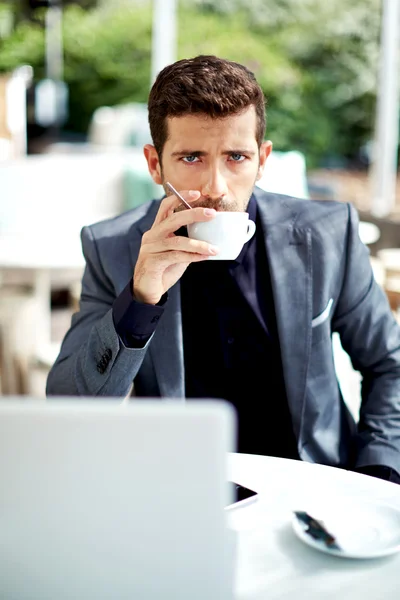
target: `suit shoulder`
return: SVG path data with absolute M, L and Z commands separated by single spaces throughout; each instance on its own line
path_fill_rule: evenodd
M 290 218 L 292 220 L 294 227 L 306 227 L 320 224 L 326 221 L 330 221 L 336 224 L 340 222 L 347 224 L 350 215 L 357 212 L 350 203 L 331 200 L 320 200 L 300 198 L 281 194 L 274 194 L 259 190 L 257 190 L 256 196 L 259 205 L 264 205 L 265 212 L 268 212 L 268 206 L 278 213 L 282 219 Z
M 332 223 L 336 224 L 341 222 L 345 225 L 347 225 L 351 208 L 350 204 L 346 202 L 322 200 L 302 200 L 299 206 L 298 215 L 294 226 L 307 226 L 318 225 L 328 220 Z

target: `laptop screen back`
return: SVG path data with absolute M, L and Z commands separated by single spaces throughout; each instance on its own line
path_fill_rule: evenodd
M 0 402 L 0 411 L 0 596 L 17 600 L 109 599 L 172 600 L 196 600 L 228 598 L 230 593 L 226 560 L 226 527 L 224 506 L 229 502 L 226 483 L 227 452 L 232 451 L 235 437 L 235 415 L 230 405 L 217 401 L 192 401 L 186 404 L 156 400 L 136 401 L 127 404 L 65 399 L 56 402 Z

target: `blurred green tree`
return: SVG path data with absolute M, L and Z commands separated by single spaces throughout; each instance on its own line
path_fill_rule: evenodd
M 199 0 L 180 0 L 184 4 L 202 12 L 217 17 L 226 32 L 226 25 L 239 14 L 247 27 L 251 38 L 262 37 L 264 49 L 258 57 L 259 62 L 268 66 L 270 58 L 269 49 L 276 55 L 284 56 L 286 60 L 299 75 L 296 80 L 288 78 L 277 90 L 270 76 L 263 83 L 263 89 L 269 100 L 269 134 L 275 141 L 275 146 L 283 149 L 296 148 L 306 151 L 309 161 L 351 159 L 357 156 L 361 147 L 371 139 L 374 120 L 377 84 L 381 14 L 381 0 L 335 0 L 327 3 L 315 0 Z M 210 41 L 211 47 L 219 40 Z
M 267 134 L 278 150 L 298 149 L 305 154 L 310 168 L 322 163 L 356 158 L 361 147 L 371 138 L 374 119 L 379 51 L 380 15 L 380 0 L 355 0 L 350 4 L 345 0 L 333 0 L 329 3 L 314 0 L 180 0 L 178 16 L 178 58 L 193 56 L 200 53 L 215 54 L 244 63 L 255 72 L 267 98 Z M 131 101 L 146 102 L 149 91 L 151 68 L 152 2 L 148 0 L 104 2 L 90 9 L 84 9 L 74 3 L 65 7 L 63 13 L 65 77 L 70 93 L 70 117 L 65 127 L 71 131 L 86 133 L 94 110 L 100 106 L 117 104 Z M 33 65 L 36 81 L 44 77 L 44 11 L 37 9 L 34 22 L 21 19 L 10 36 L 0 40 L 0 72 L 8 71 L 23 63 Z M 97 4 L 89 0 L 85 5 Z M 15 0 L 20 4 L 27 0 Z
M 149 90 L 151 53 L 151 6 L 122 6 L 112 9 L 85 10 L 77 6 L 71 5 L 64 10 L 63 19 L 64 75 L 69 88 L 69 118 L 65 128 L 73 132 L 86 133 L 94 110 L 100 106 L 132 101 L 146 102 Z M 44 12 L 42 11 L 36 23 L 21 21 L 12 35 L 0 42 L 0 72 L 7 72 L 21 64 L 30 64 L 33 68 L 36 82 L 45 76 L 44 35 Z

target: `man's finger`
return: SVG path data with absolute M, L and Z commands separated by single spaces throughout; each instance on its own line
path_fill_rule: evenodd
M 154 240 L 146 243 L 145 251 L 146 255 L 159 255 L 162 253 L 168 253 L 171 257 L 171 253 L 177 251 L 191 254 L 214 255 L 218 254 L 218 248 L 215 246 L 206 242 L 178 236 L 174 236 L 172 237 Z
M 157 225 L 161 222 L 167 217 L 171 210 L 173 210 L 178 204 L 178 199 L 173 195 L 168 196 L 162 200 L 155 218 L 153 225 L 153 227 Z
M 174 210 L 176 208 L 182 204 L 181 200 L 176 197 L 175 195 L 171 195 L 162 200 L 158 211 L 155 219 L 153 225 L 157 225 L 167 218 Z M 184 190 L 179 192 L 188 202 L 193 201 L 198 199 L 201 194 L 197 191 L 189 190 Z
M 214 209 L 199 207 L 183 211 L 175 212 L 169 216 L 169 218 L 160 223 L 157 235 L 161 235 L 162 237 L 170 235 L 182 227 L 192 223 L 212 220 L 217 213 Z

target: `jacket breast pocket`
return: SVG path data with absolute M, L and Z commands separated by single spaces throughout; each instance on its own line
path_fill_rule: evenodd
M 331 332 L 330 321 L 330 317 L 334 299 L 330 298 L 326 306 L 321 313 L 320 313 L 313 318 L 311 323 L 312 327 L 312 344 L 315 344 L 325 337 L 330 336 Z

